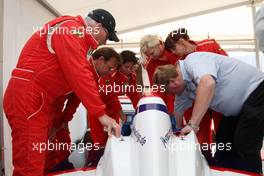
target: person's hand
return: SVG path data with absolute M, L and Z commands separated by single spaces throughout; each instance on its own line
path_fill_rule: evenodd
M 196 134 L 199 130 L 199 126 L 197 125 L 195 125 L 189 122 L 188 126 L 187 124 L 183 129 L 182 127 L 181 134 L 182 135 L 186 135 L 192 131 L 194 131 Z
M 190 133 L 193 129 L 193 128 L 188 125 L 185 126 L 185 127 L 181 129 L 180 135 L 186 135 Z
M 122 110 L 120 110 L 120 114 L 119 112 L 120 116 L 121 119 L 122 123 L 122 124 L 126 123 L 127 119 L 126 115 L 124 114 Z
M 115 120 L 110 117 L 106 115 L 102 115 L 104 116 L 99 117 L 99 120 L 102 125 L 107 128 L 108 136 L 112 136 L 112 132 L 114 132 L 114 134 L 116 137 L 120 137 L 121 135 L 121 130 L 119 124 L 117 124 Z

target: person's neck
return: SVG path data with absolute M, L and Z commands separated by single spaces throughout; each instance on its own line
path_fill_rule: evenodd
M 194 52 L 196 49 L 196 45 L 188 42 L 186 45 L 187 45 L 186 49 L 187 47 L 186 51 L 187 55 Z

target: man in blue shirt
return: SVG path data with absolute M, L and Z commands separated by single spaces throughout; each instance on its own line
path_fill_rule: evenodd
M 166 91 L 177 95 L 176 99 L 175 108 L 176 115 L 179 120 L 182 117 L 185 110 L 191 106 L 194 100 L 194 106 L 191 118 L 188 124 L 181 131 L 182 134 L 187 134 L 193 129 L 196 133 L 199 129 L 199 125 L 207 109 L 210 108 L 227 116 L 235 116 L 239 119 L 234 132 L 234 149 L 244 161 L 254 168 L 254 172 L 262 173 L 262 166 L 260 154 L 263 139 L 264 127 L 264 74 L 253 67 L 247 64 L 234 59 L 226 59 L 226 56 L 205 52 L 195 52 L 187 56 L 185 60 L 179 61 L 176 66 L 172 65 L 160 66 L 155 72 L 153 79 L 156 84 L 166 86 Z M 178 120 L 177 124 L 181 124 Z

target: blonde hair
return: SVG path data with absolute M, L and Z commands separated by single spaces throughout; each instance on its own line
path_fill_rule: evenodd
M 140 41 L 140 52 L 142 57 L 146 56 L 145 55 L 145 54 L 149 48 L 152 48 L 160 44 L 160 40 L 161 41 L 159 37 L 157 36 L 159 35 L 147 35 L 143 37 Z
M 167 86 L 171 78 L 174 78 L 178 76 L 178 74 L 176 70 L 176 65 L 168 64 L 169 65 L 165 65 L 157 67 L 155 71 L 153 76 L 153 80 L 154 84 L 160 85 L 164 85 Z

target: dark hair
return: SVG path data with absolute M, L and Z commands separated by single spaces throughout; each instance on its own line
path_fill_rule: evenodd
M 190 39 L 188 33 L 187 29 L 183 28 L 179 28 L 178 30 L 174 30 L 168 34 L 168 35 L 165 41 L 165 49 L 170 50 L 175 48 L 175 44 L 179 39 L 184 38 L 182 39 L 188 40 Z
M 133 62 L 133 64 L 137 64 L 139 59 L 135 56 L 137 54 L 129 50 L 125 50 L 120 53 L 120 54 L 122 62 L 122 64 L 124 64 L 128 62 Z
M 103 56 L 105 61 L 109 61 L 112 57 L 116 58 L 116 60 L 120 63 L 121 63 L 121 59 L 120 56 L 113 48 L 109 47 L 104 47 L 97 49 L 92 55 L 93 59 L 95 60 L 99 59 L 99 57 Z

